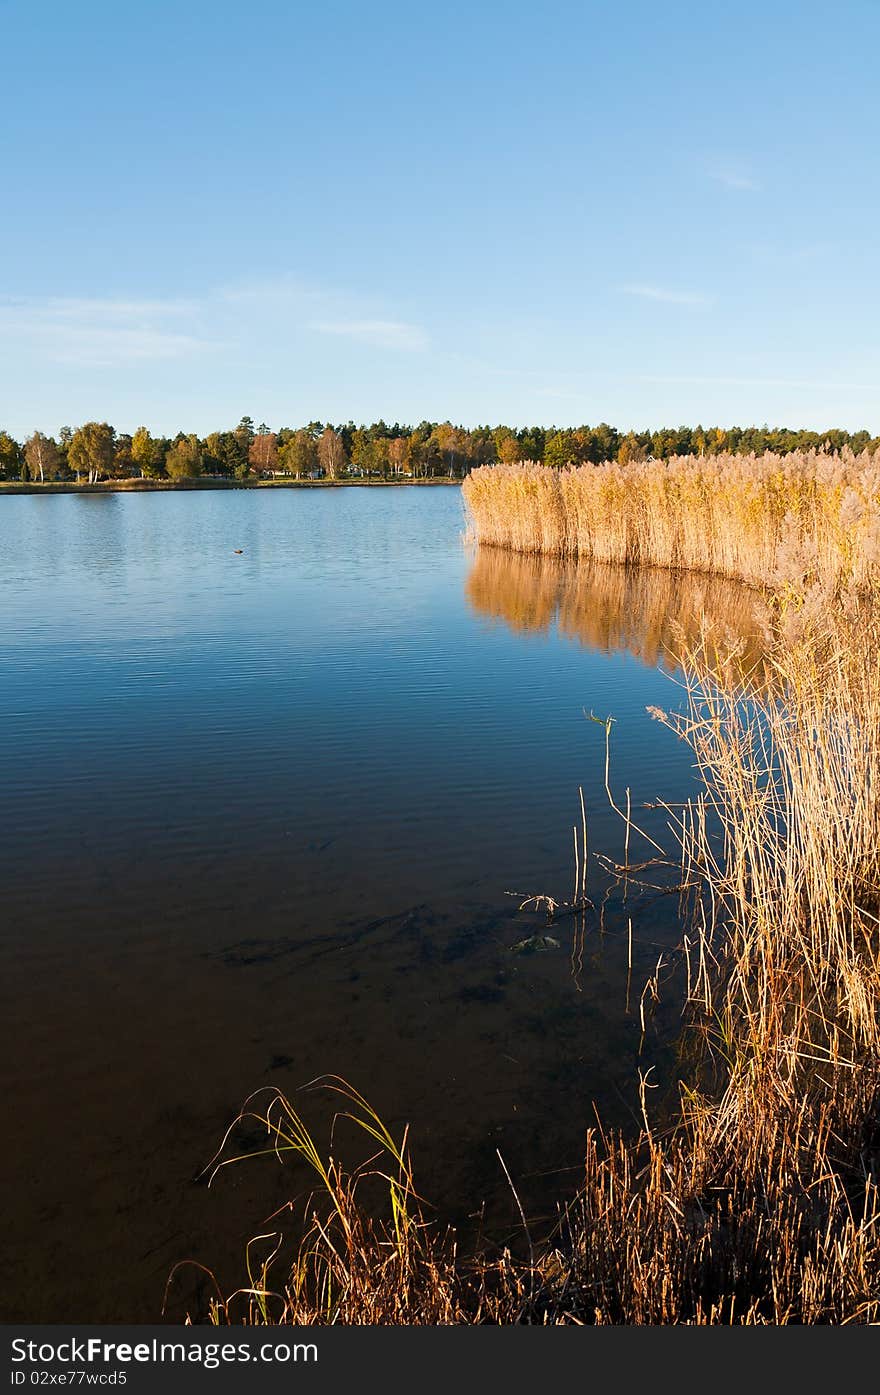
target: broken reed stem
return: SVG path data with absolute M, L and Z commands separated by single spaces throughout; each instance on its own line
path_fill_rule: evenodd
M 579 791 L 582 820 L 582 878 L 580 891 L 581 901 L 586 904 L 587 896 L 588 848 L 588 836 L 583 787 L 579 785 Z
M 580 873 L 578 843 L 578 833 L 577 826 L 573 825 L 574 861 L 575 865 L 574 886 L 572 901 L 573 906 L 578 905 L 581 878 Z
M 630 787 L 626 788 L 626 808 L 625 831 L 623 897 L 624 901 L 626 901 L 628 887 L 629 867 L 629 856 L 631 821 L 631 796 Z

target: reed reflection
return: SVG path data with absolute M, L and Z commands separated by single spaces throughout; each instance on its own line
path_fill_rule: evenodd
M 719 577 L 657 568 L 636 568 L 590 561 L 565 561 L 549 556 L 527 555 L 492 547 L 477 547 L 466 583 L 466 598 L 476 613 L 502 621 L 515 631 L 546 631 L 556 624 L 560 633 L 605 654 L 626 650 L 646 664 L 674 670 L 681 665 L 683 656 L 700 642 L 701 633 L 728 659 L 733 653 L 742 672 L 755 674 L 761 670 L 764 647 L 760 596 L 751 588 Z

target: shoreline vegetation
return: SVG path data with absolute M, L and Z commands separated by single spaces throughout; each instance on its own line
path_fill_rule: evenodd
M 316 489 L 358 487 L 432 486 L 461 485 L 459 477 L 395 478 L 367 478 L 357 477 L 334 479 L 269 479 L 255 478 L 233 479 L 203 476 L 180 480 L 114 479 L 89 482 L 72 480 L 60 481 L 0 481 L 0 495 L 85 494 L 160 492 L 193 492 L 215 490 L 282 489 Z
M 875 585 L 880 571 L 880 449 L 855 453 L 847 448 L 840 452 L 796 451 L 784 456 L 771 453 L 657 460 L 568 467 L 556 472 L 533 462 L 477 468 L 464 482 L 463 490 L 475 541 L 519 552 L 711 573 L 762 588 L 815 583 L 830 587 Z
M 640 1076 L 642 1120 L 635 1137 L 588 1128 L 583 1186 L 553 1227 L 537 1235 L 522 1214 L 522 1244 L 461 1254 L 454 1235 L 434 1222 L 415 1188 L 407 1136 L 393 1137 L 359 1093 L 337 1078 L 322 1082 L 339 1099 L 338 1138 L 322 1151 L 296 1104 L 272 1089 L 252 1098 L 223 1141 L 211 1175 L 253 1149 L 254 1129 L 264 1134 L 266 1152 L 308 1168 L 314 1188 L 306 1203 L 294 1203 L 302 1240 L 289 1251 L 280 1235 L 263 1235 L 248 1248 L 247 1282 L 235 1295 L 214 1297 L 207 1316 L 217 1323 L 847 1324 L 880 1322 L 880 635 L 877 458 L 872 452 L 802 452 L 793 460 L 768 455 L 554 470 L 533 463 L 478 470 L 464 485 L 478 538 L 511 549 L 723 571 L 761 587 L 762 663 L 750 669 L 734 636 L 692 629 L 679 655 L 687 700 L 679 713 L 651 712 L 691 749 L 701 790 L 685 807 L 667 806 L 670 849 L 642 836 L 625 805 L 627 864 L 616 869 L 623 887 L 666 875 L 683 908 L 676 970 L 687 982 L 680 1052 L 684 1073 L 676 1116 L 661 1127 L 652 1119 L 650 1071 Z M 343 1124 L 363 1138 L 368 1160 L 344 1167 Z M 487 561 L 472 589 L 492 597 L 499 570 Z M 663 993 L 668 970 L 659 966 L 642 997 Z
M 880 438 L 872 439 L 869 432 L 832 429 L 823 433 L 777 427 L 682 427 L 623 433 L 606 423 L 572 428 L 488 426 L 465 428 L 451 423 L 423 421 L 416 426 L 378 421 L 371 424 L 309 422 L 305 426 L 274 429 L 245 415 L 234 429 L 209 432 L 205 437 L 180 431 L 173 437 L 153 435 L 145 425 L 131 433 L 119 432 L 107 422 L 90 421 L 77 428 L 62 427 L 56 438 L 37 429 L 22 443 L 0 428 L 0 482 L 48 485 L 63 480 L 89 485 L 140 480 L 172 481 L 185 485 L 195 480 L 252 482 L 461 479 L 481 466 L 531 461 L 552 468 L 613 462 L 623 464 L 690 456 L 745 455 L 770 451 L 783 455 L 803 450 L 860 451 L 880 448 Z

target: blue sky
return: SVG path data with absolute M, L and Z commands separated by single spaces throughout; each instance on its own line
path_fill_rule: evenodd
M 623 428 L 689 422 L 880 428 L 880 297 L 877 258 L 880 173 L 876 59 L 880 46 L 879 0 L 604 3 L 442 3 L 167 0 L 0 0 L 0 146 L 4 193 L 0 240 L 0 425 L 19 435 L 98 417 L 129 431 L 142 422 L 161 432 L 230 427 L 245 413 L 276 426 L 318 418 L 569 424 L 607 420 Z

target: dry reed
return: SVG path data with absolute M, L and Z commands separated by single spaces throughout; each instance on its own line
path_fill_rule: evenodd
M 464 479 L 463 492 L 477 541 L 518 551 L 710 572 L 762 586 L 779 582 L 870 585 L 880 571 L 880 460 L 877 453 L 844 451 L 838 454 L 804 450 L 786 455 L 731 455 L 580 466 L 557 470 L 530 462 L 480 467 Z
M 234 1301 L 214 1303 L 213 1319 L 267 1322 L 430 1322 L 834 1324 L 880 1322 L 880 919 L 880 608 L 859 590 L 873 574 L 847 544 L 835 561 L 830 538 L 841 517 L 827 502 L 812 508 L 813 571 L 826 574 L 838 589 L 822 591 L 808 572 L 770 598 L 760 682 L 728 662 L 706 635 L 695 637 L 683 659 L 689 702 L 684 714 L 653 713 L 692 749 L 701 778 L 701 797 L 669 816 L 692 897 L 680 947 L 688 982 L 685 1035 L 692 1064 L 677 1121 L 658 1135 L 643 1100 L 643 1130 L 637 1139 L 589 1132 L 581 1191 L 540 1245 L 528 1236 L 529 1255 L 460 1258 L 452 1235 L 427 1222 L 414 1188 L 405 1141 L 395 1142 L 360 1097 L 348 1091 L 349 1109 L 382 1153 L 364 1170 L 349 1173 L 322 1157 L 292 1106 L 277 1094 L 260 1116 L 274 1150 L 291 1149 L 311 1162 L 323 1200 L 305 1213 L 305 1237 L 276 1288 L 265 1265 Z M 776 529 L 754 522 L 756 543 L 767 566 L 778 566 L 785 513 Z M 719 527 L 718 538 L 729 533 L 725 568 L 758 575 L 757 563 L 737 560 L 734 527 Z M 359 1191 L 365 1176 L 383 1179 L 384 1207 L 365 1206 Z M 840 470 L 871 472 L 872 461 L 839 461 Z M 529 466 L 503 472 L 509 482 L 534 478 Z

